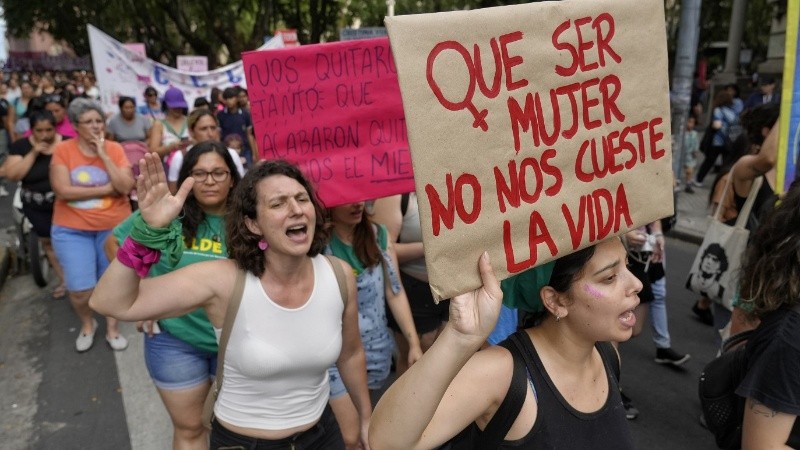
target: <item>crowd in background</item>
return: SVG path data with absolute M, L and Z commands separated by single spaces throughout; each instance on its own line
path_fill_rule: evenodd
M 116 352 L 128 347 L 116 320 L 135 321 L 145 336 L 145 363 L 172 421 L 174 448 L 208 448 L 209 436 L 202 420 L 203 405 L 222 364 L 227 371 L 215 404 L 210 441 L 213 448 L 257 442 L 306 443 L 312 448 L 369 448 L 369 441 L 399 448 L 441 445 L 473 422 L 489 430 L 498 404 L 507 402 L 505 389 L 487 389 L 485 376 L 508 380 L 496 386 L 518 385 L 521 364 L 528 364 L 532 389 L 522 382 L 519 418 L 508 423 L 501 438 L 563 443 L 597 443 L 591 427 L 609 428 L 609 445 L 632 446 L 625 422 L 639 413 L 618 386 L 619 362 L 616 349 L 596 342 L 622 342 L 640 333 L 649 315 L 657 364 L 680 366 L 691 356 L 672 350 L 666 313 L 664 228 L 660 220 L 499 284 L 486 258 L 479 261 L 485 287 L 469 295 L 435 304 L 428 283 L 417 200 L 414 193 L 325 209 L 316 199 L 313 187 L 293 164 L 259 160 L 246 89 L 235 85 L 213 90 L 189 105 L 179 88 L 171 87 L 161 96 L 153 86 L 119 97 L 117 112 L 104 111 L 98 102 L 100 93 L 92 73 L 76 72 L 12 73 L 0 84 L 0 175 L 18 183 L 22 205 L 59 279 L 52 296 L 68 297 L 80 323 L 75 350 L 84 353 L 94 346 L 98 311 L 106 316 L 105 341 Z M 683 174 L 676 174 L 676 189 L 691 193 L 713 169 L 717 172 L 709 203 L 722 206 L 721 221 L 733 221 L 755 179 L 765 179 L 755 214 L 774 230 L 778 225 L 767 220 L 774 204 L 774 160 L 778 97 L 774 79 L 763 76 L 755 93 L 742 101 L 734 84 L 717 91 L 702 136 L 694 127 L 704 119 L 695 107 L 684 138 Z M 733 331 L 759 326 L 753 311 L 763 316 L 781 307 L 745 298 L 732 313 L 705 298 L 692 307 L 701 320 L 719 330 L 732 320 Z M 401 411 L 419 421 L 370 423 L 373 396 L 384 386 L 393 364 L 401 378 L 375 413 L 383 418 Z M 572 423 L 566 413 L 538 415 L 537 410 L 559 408 L 561 387 L 582 393 L 572 399 L 594 424 Z M 239 292 L 242 312 L 228 318 L 231 292 Z M 551 382 L 578 374 L 589 376 L 567 387 Z M 428 379 L 436 379 L 421 397 L 410 393 Z M 574 365 L 560 365 L 559 354 L 575 354 Z M 504 346 L 473 355 L 476 349 L 505 341 Z M 513 333 L 522 351 L 514 350 L 505 339 Z M 476 401 L 469 393 L 485 387 L 487 395 Z M 531 432 L 539 425 L 550 429 L 544 436 Z M 599 298 L 608 300 L 600 310 L 592 310 Z M 500 296 L 520 298 L 499 305 Z M 470 322 L 462 312 L 485 320 Z M 558 430 L 574 426 L 572 435 Z M 437 367 L 431 359 L 448 360 Z M 0 196 L 9 194 L 0 182 Z

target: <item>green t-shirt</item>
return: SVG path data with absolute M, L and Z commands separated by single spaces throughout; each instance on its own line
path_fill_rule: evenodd
M 148 276 L 152 277 L 164 274 L 188 265 L 204 261 L 219 259 L 227 259 L 227 250 L 224 240 L 224 229 L 223 216 L 207 215 L 198 227 L 197 234 L 190 248 L 185 247 L 181 259 L 176 267 L 169 267 L 166 263 L 167 258 L 162 257 L 159 262 L 151 267 Z M 159 325 L 174 336 L 204 351 L 217 353 L 217 342 L 213 328 L 204 310 L 202 308 L 180 317 L 159 320 Z M 141 212 L 137 211 L 113 230 L 113 234 L 120 244 L 130 233 L 133 220 Z
M 355 277 L 358 277 L 366 268 L 357 256 L 352 246 L 341 241 L 334 232 L 332 236 L 329 246 L 332 254 L 337 257 L 347 262 L 353 269 Z M 375 224 L 377 231 L 377 242 L 382 250 L 386 250 L 388 245 L 388 235 L 385 225 Z

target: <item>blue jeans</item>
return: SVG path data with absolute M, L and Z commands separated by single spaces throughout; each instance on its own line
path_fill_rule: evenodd
M 210 441 L 210 450 L 217 450 L 227 449 L 234 450 L 276 450 L 280 449 L 313 450 L 344 450 L 345 448 L 340 429 L 329 405 L 326 407 L 319 421 L 308 430 L 286 438 L 275 440 L 259 439 L 246 436 L 233 432 L 223 427 L 217 420 L 213 420 Z
M 64 271 L 66 287 L 71 292 L 78 292 L 93 289 L 107 267 L 109 263 L 104 252 L 104 245 L 106 238 L 110 235 L 112 230 L 90 231 L 78 230 L 53 224 L 51 231 L 51 238 L 53 247 Z
M 666 277 L 663 277 L 658 280 L 651 282 L 651 288 L 654 299 L 649 305 L 649 309 L 651 318 L 650 322 L 653 336 L 653 342 L 657 348 L 670 348 L 671 344 L 668 326 L 668 320 L 666 306 Z
M 192 388 L 207 382 L 216 376 L 217 354 L 200 350 L 162 329 L 161 333 L 155 334 L 151 338 L 145 334 L 144 354 L 146 366 L 153 382 L 159 389 L 168 390 L 180 390 Z

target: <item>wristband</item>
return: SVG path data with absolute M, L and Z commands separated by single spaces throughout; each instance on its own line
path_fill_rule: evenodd
M 173 220 L 167 227 L 161 228 L 152 227 L 145 222 L 140 214 L 136 214 L 133 220 L 130 235 L 131 238 L 144 246 L 161 252 L 165 259 L 165 263 L 170 267 L 175 267 L 180 260 L 184 247 L 181 222 L 178 220 Z
M 145 278 L 150 270 L 151 266 L 159 261 L 161 255 L 160 251 L 149 248 L 134 240 L 128 236 L 119 248 L 117 252 L 117 260 L 124 265 L 135 270 L 137 274 L 140 278 Z

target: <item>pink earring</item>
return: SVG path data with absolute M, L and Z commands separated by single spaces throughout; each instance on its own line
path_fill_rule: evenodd
M 258 242 L 258 248 L 263 251 L 264 251 L 268 248 L 269 244 L 264 240 L 263 239 Z

